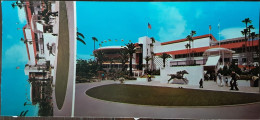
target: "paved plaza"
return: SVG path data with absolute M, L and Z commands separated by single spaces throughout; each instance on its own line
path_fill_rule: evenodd
M 75 112 L 75 116 L 94 117 L 103 117 L 110 118 L 119 117 L 123 118 L 127 117 L 148 118 L 184 118 L 207 119 L 237 119 L 241 118 L 242 119 L 260 119 L 260 102 L 256 103 L 249 104 L 243 105 L 217 106 L 213 107 L 165 107 L 159 106 L 137 105 L 123 103 L 119 103 L 101 100 L 90 97 L 84 93 L 89 89 L 98 86 L 109 84 L 119 84 L 119 81 L 106 80 L 106 81 L 90 83 L 81 83 L 76 85 L 76 89 Z M 165 84 L 161 84 L 155 81 L 150 82 L 146 82 L 126 81 L 125 84 L 135 84 L 155 86 L 178 87 L 188 88 L 193 89 L 202 89 L 198 86 L 181 85 Z M 230 91 L 228 87 L 220 87 L 212 81 L 205 81 L 203 89 L 211 90 Z M 244 92 L 257 93 L 259 88 L 248 87 L 244 87 L 240 86 L 240 91 L 233 91 L 236 92 Z

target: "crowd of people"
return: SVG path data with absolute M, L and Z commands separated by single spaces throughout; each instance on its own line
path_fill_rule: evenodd
M 206 80 L 212 79 L 216 82 L 217 79 L 219 82 L 219 86 L 221 87 L 225 86 L 224 85 L 228 87 L 230 84 L 230 90 L 237 90 L 237 91 L 239 90 L 237 82 L 237 80 L 240 76 L 234 71 L 232 71 L 231 75 L 230 73 L 231 79 L 229 82 L 229 85 L 228 82 L 228 77 L 225 77 L 225 79 L 221 72 L 217 72 L 217 74 L 216 75 L 211 73 L 209 78 L 206 74 L 204 78 Z M 203 88 L 203 79 L 201 78 L 199 82 L 199 87 L 202 88 Z

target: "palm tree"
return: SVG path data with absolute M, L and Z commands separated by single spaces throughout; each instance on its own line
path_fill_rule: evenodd
M 249 25 L 247 29 L 248 29 L 249 34 L 248 35 L 249 40 L 251 36 L 251 29 L 256 29 L 252 26 L 254 25 Z M 249 46 L 249 51 L 251 51 L 250 48 Z M 253 39 L 252 42 L 250 43 L 253 43 Z
M 77 38 L 76 38 L 78 41 L 82 42 L 84 45 L 86 45 L 85 41 L 83 40 L 85 38 L 83 34 L 77 31 Z M 82 38 L 79 37 L 82 37 Z M 83 38 L 83 39 L 82 38 Z
M 189 51 L 190 47 L 191 47 L 189 43 L 188 42 L 185 46 L 185 47 L 187 50 L 188 55 L 186 56 L 189 56 Z M 188 64 L 189 66 L 189 63 Z
M 192 37 L 196 34 L 196 33 L 197 32 L 192 30 L 190 34 L 191 35 L 191 39 L 190 39 L 192 43 L 192 48 L 194 48 L 194 41 Z M 192 52 L 193 54 L 193 61 L 194 59 L 194 52 Z
M 129 64 L 130 68 L 130 76 L 132 76 L 133 75 L 132 70 L 132 63 L 133 53 L 135 53 L 135 44 L 131 43 L 126 44 L 126 47 L 125 47 L 129 55 L 130 59 L 130 64 L 129 62 L 130 66 Z
M 127 49 L 123 48 L 120 52 L 119 54 L 120 54 L 119 58 L 122 64 L 122 71 L 125 71 L 125 63 L 128 61 L 129 57 Z
M 17 6 L 21 9 L 22 9 L 23 5 L 23 1 L 20 2 L 20 3 L 17 1 L 11 4 L 11 5 L 14 9 L 16 5 Z
M 187 41 L 189 41 L 189 62 L 190 63 L 191 58 L 190 51 L 190 47 L 191 49 L 190 45 L 191 43 L 190 42 L 193 41 L 191 34 L 190 36 L 189 34 L 186 38 Z
M 145 58 L 146 64 L 146 70 L 148 73 L 148 65 L 149 67 L 148 63 L 151 59 L 151 57 L 150 56 L 146 56 Z
M 248 23 L 252 23 L 252 20 L 248 19 L 250 18 L 246 18 L 243 20 L 241 21 L 246 24 L 246 29 L 248 24 Z
M 165 53 L 163 53 L 163 54 L 159 56 L 159 57 L 163 59 L 163 67 L 165 67 L 165 63 L 167 58 L 171 58 L 171 56 L 169 54 Z
M 256 32 L 252 32 L 250 35 L 252 39 L 252 47 L 253 45 L 253 41 L 255 38 L 256 36 L 257 38 L 257 34 L 254 33 Z M 254 50 L 255 49 L 252 49 L 252 53 Z
M 106 58 L 104 56 L 104 52 L 102 51 L 96 51 L 98 52 L 94 53 L 94 57 L 95 56 L 97 61 L 99 65 L 99 70 L 102 70 L 103 69 L 102 64 L 103 66 L 103 62 Z
M 245 45 L 246 47 L 247 39 L 248 29 L 243 29 L 245 30 L 241 31 L 242 35 L 246 36 L 245 37 Z M 246 49 L 245 47 L 245 51 L 246 53 Z
M 94 42 L 94 51 L 95 49 L 95 42 L 99 40 L 95 37 L 92 37 L 92 39 Z

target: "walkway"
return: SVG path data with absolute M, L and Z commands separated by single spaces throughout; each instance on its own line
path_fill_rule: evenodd
M 124 117 L 153 118 L 183 118 L 188 119 L 186 118 L 201 119 L 241 119 L 260 119 L 260 103 L 251 104 L 245 105 L 232 106 L 212 107 L 165 107 L 153 106 L 135 105 L 131 104 L 119 103 L 112 102 L 100 100 L 88 96 L 84 93 L 89 89 L 98 86 L 108 84 L 120 83 L 117 80 L 116 82 L 107 80 L 107 81 L 98 82 L 92 83 L 85 83 L 77 84 L 76 87 L 75 113 L 75 116 L 94 117 L 103 117 L 107 118 Z M 144 84 L 157 86 L 162 85 L 158 82 L 140 83 L 136 83 L 133 81 L 127 81 L 126 84 Z M 198 88 L 198 86 L 187 86 L 184 88 Z M 164 84 L 165 86 L 172 87 L 179 87 L 177 86 L 168 84 L 168 85 Z M 206 84 L 211 84 L 211 82 L 205 82 L 205 89 L 207 89 Z M 213 89 L 217 87 L 209 87 Z M 227 88 L 223 87 L 223 88 L 224 91 Z M 243 89 L 241 87 L 241 92 Z

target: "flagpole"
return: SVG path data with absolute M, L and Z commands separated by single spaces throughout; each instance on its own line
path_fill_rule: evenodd
M 211 47 L 211 41 L 210 37 L 211 25 L 209 25 L 209 33 L 210 45 Z
M 218 27 L 219 31 L 219 48 L 220 46 L 220 19 L 219 21 Z

